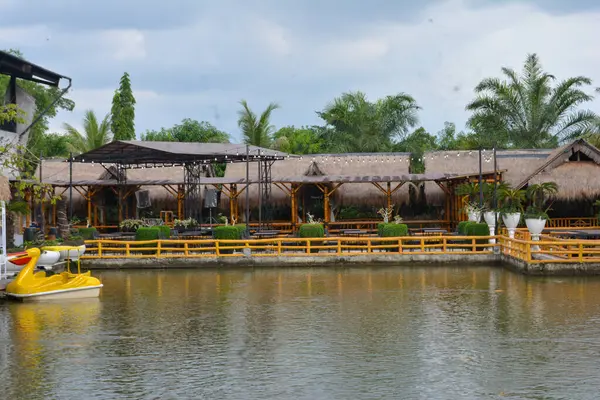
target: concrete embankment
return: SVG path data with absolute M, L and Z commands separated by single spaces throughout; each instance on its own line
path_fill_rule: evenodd
M 529 263 L 517 258 L 499 254 L 397 254 L 389 255 L 370 254 L 366 255 L 340 256 L 262 257 L 221 257 L 187 258 L 133 259 L 87 259 L 82 262 L 83 268 L 96 270 L 131 269 L 208 268 L 300 267 L 327 267 L 336 266 L 385 265 L 402 267 L 421 266 L 454 266 L 493 265 L 503 267 L 527 275 L 541 276 L 600 275 L 600 263 L 554 263 L 550 260 L 546 260 L 542 263 Z

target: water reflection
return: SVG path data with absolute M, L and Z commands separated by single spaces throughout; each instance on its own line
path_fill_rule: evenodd
M 357 268 L 202 271 L 155 271 L 105 272 L 100 275 L 105 286 L 100 301 L 33 305 L 9 303 L 0 305 L 0 349 L 7 349 L 0 359 L 0 375 L 9 398 L 238 398 L 242 399 L 435 398 L 593 398 L 600 390 L 600 346 L 596 343 L 600 333 L 600 279 L 532 279 L 497 269 L 481 268 Z

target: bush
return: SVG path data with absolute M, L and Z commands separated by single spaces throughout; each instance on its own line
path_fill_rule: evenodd
M 325 232 L 323 224 L 304 224 L 300 226 L 298 234 L 302 238 L 317 238 L 325 236 Z M 321 246 L 323 242 L 319 241 L 311 241 L 311 246 L 313 245 L 317 246 Z M 320 249 L 315 249 L 311 248 L 310 251 L 312 253 L 318 253 Z
M 460 221 L 457 227 L 457 231 L 459 235 L 466 235 L 468 225 L 469 225 L 475 222 L 471 221 Z
M 160 231 L 159 227 L 155 226 L 153 227 L 141 227 L 137 229 L 135 236 L 135 241 L 146 241 L 159 240 L 160 236 L 161 231 Z M 142 244 L 138 247 L 156 247 L 156 244 Z M 143 254 L 152 254 L 157 251 L 144 251 Z
M 93 240 L 97 238 L 97 231 L 95 227 L 91 227 L 89 228 L 78 228 L 78 235 L 84 239 L 85 240 Z
M 245 233 L 246 225 L 229 225 L 227 226 L 218 226 L 213 228 L 213 238 L 217 240 L 237 240 L 242 239 Z M 223 249 L 219 252 L 226 254 L 232 254 L 234 249 Z M 238 246 L 237 244 L 220 244 L 219 247 Z
M 490 233 L 488 225 L 485 223 L 477 223 L 471 222 L 473 223 L 467 224 L 466 233 L 467 236 L 489 236 Z M 484 244 L 488 243 L 488 239 L 477 239 L 476 242 L 478 244 Z M 476 251 L 483 251 L 484 247 L 478 247 Z
M 378 236 L 382 237 L 383 235 L 383 229 L 386 224 L 387 223 L 378 223 L 377 226 L 377 230 Z
M 382 224 L 380 236 L 383 237 L 395 237 L 408 236 L 408 227 L 406 224 L 386 223 Z M 379 231 L 379 225 L 378 228 Z
M 158 226 L 154 226 L 154 228 L 158 228 L 159 232 L 159 235 L 160 239 L 169 239 L 171 236 L 171 230 L 169 226 L 164 225 L 160 225 Z

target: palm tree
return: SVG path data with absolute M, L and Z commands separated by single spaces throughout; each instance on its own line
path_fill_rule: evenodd
M 505 143 L 515 147 L 526 148 L 555 147 L 560 143 L 589 133 L 598 117 L 591 111 L 578 109 L 579 106 L 592 100 L 593 96 L 584 92 L 582 88 L 591 84 L 591 80 L 583 76 L 571 77 L 553 86 L 554 76 L 543 71 L 541 64 L 536 54 L 529 54 L 525 62 L 521 75 L 509 68 L 501 68 L 506 80 L 495 78 L 486 78 L 477 85 L 475 89 L 477 96 L 466 108 L 474 113 L 469 121 L 470 126 L 482 136 L 497 136 L 497 143 Z
M 83 122 L 83 132 L 79 132 L 76 128 L 66 122 L 63 126 L 67 133 L 69 140 L 70 150 L 77 153 L 85 153 L 101 146 L 107 143 L 111 140 L 110 121 L 110 114 L 107 114 L 100 123 L 92 110 L 86 110 Z
M 361 92 L 349 92 L 336 99 L 322 111 L 317 113 L 332 129 L 326 130 L 324 139 L 330 147 L 330 151 L 345 152 L 373 152 L 390 150 L 395 140 L 401 139 L 408 133 L 408 129 L 415 126 L 418 122 L 417 111 L 419 107 L 413 97 L 403 93 L 386 97 L 375 102 L 368 101 L 365 94 Z
M 238 111 L 238 124 L 244 136 L 244 143 L 261 147 L 270 147 L 272 140 L 272 136 L 275 130 L 274 126 L 270 124 L 271 113 L 275 110 L 279 108 L 279 105 L 271 102 L 259 117 L 250 109 L 246 101 L 247 100 L 241 100 L 242 109 Z
M 544 210 L 545 203 L 552 197 L 558 193 L 558 185 L 554 182 L 544 182 L 537 184 L 530 184 L 527 189 L 526 192 L 527 197 L 530 201 L 530 207 L 527 209 L 532 213 L 537 214 L 541 214 L 546 215 L 548 209 Z

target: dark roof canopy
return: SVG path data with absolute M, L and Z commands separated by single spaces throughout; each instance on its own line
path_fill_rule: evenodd
M 70 81 L 70 78 L 58 74 L 36 65 L 16 56 L 0 50 L 0 74 L 7 75 L 51 86 L 58 87 L 60 79 L 66 79 Z
M 246 160 L 246 145 L 241 144 L 219 143 L 160 142 L 146 141 L 114 141 L 103 146 L 75 157 L 73 161 L 89 163 L 109 163 L 120 164 L 130 168 L 160 166 L 174 166 L 194 163 L 223 162 L 240 162 Z M 279 160 L 291 156 L 285 153 L 255 146 L 249 146 L 249 152 L 251 160 L 255 159 Z

